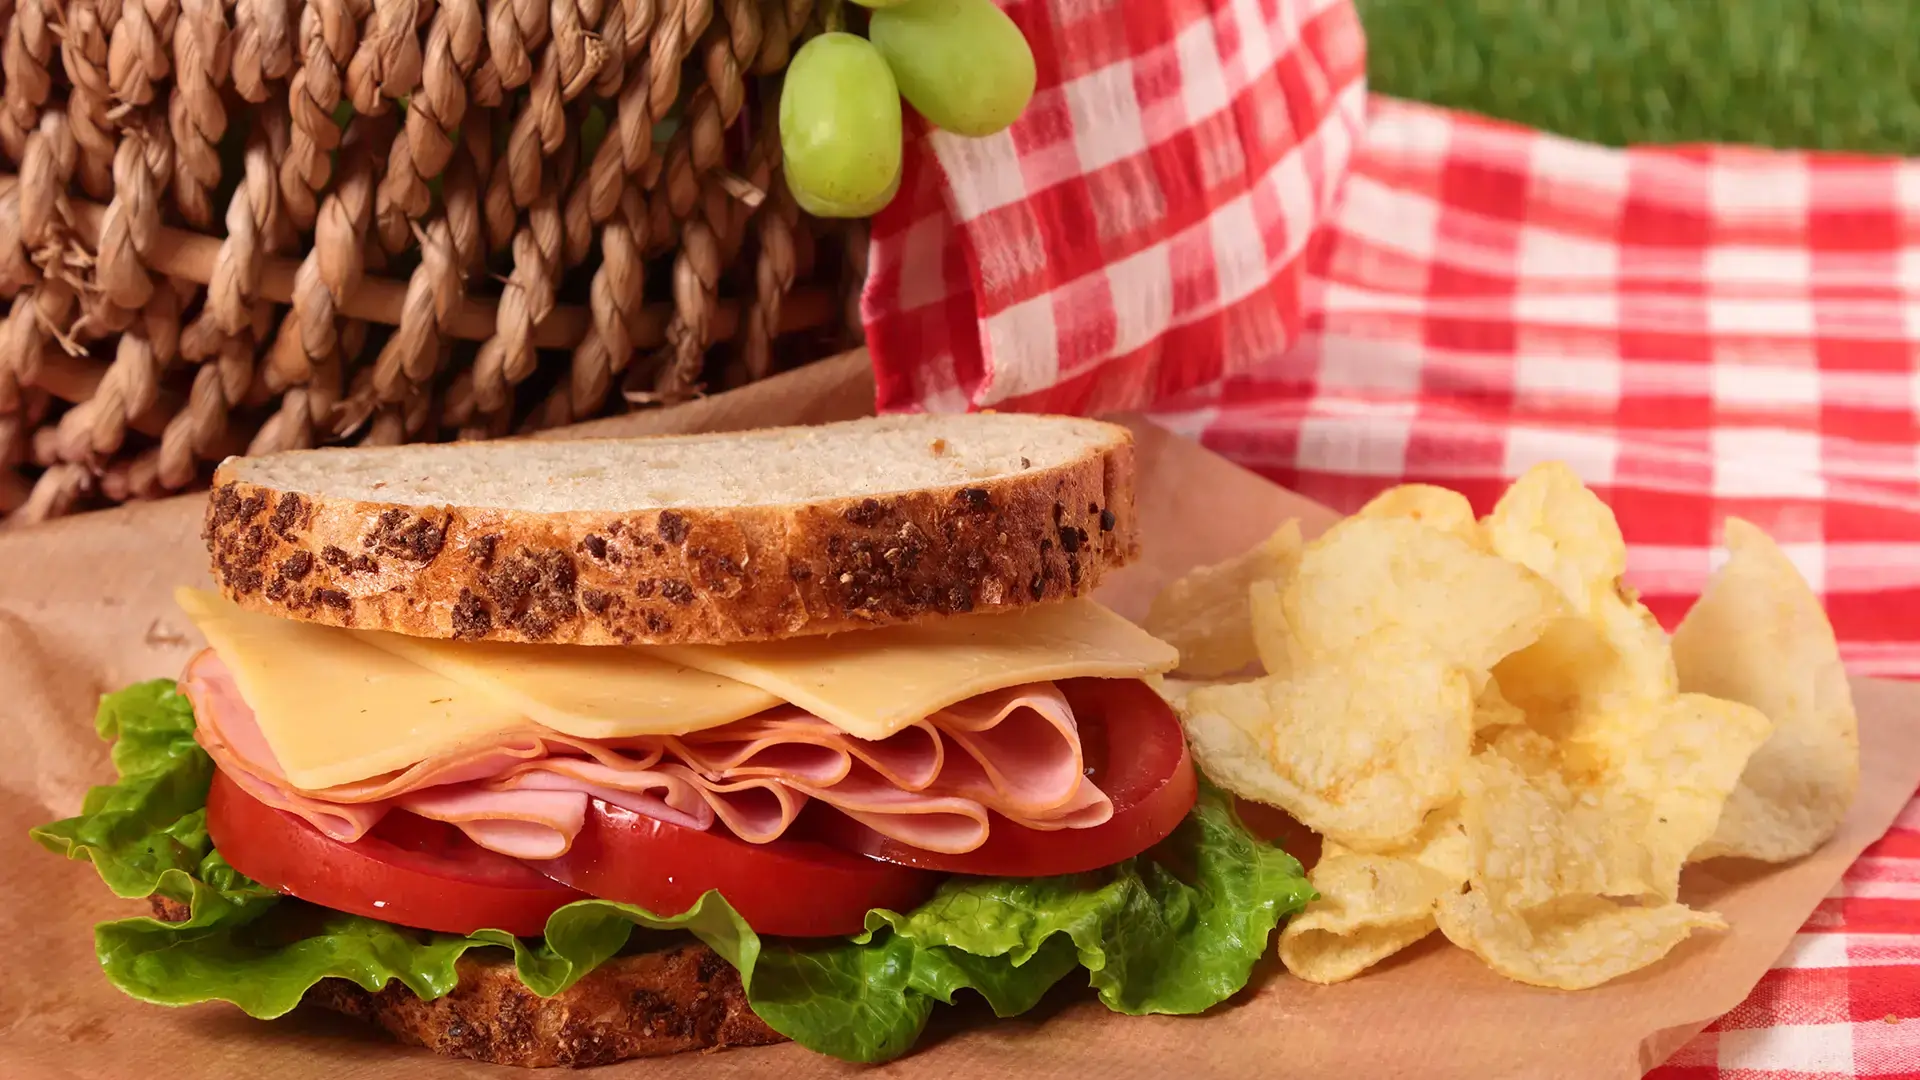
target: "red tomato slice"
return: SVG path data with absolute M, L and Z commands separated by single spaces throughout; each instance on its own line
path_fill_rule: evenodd
M 1082 872 L 1110 866 L 1151 847 L 1169 835 L 1194 807 L 1198 785 L 1179 720 L 1162 698 L 1142 681 L 1119 679 L 1073 679 L 1059 684 L 1073 708 L 1090 776 L 1112 800 L 1115 814 L 1106 823 L 1090 829 L 1032 830 L 995 816 L 985 845 L 958 855 L 927 852 L 882 835 L 836 812 L 820 813 L 810 824 L 824 840 L 847 851 L 906 866 L 962 874 L 1003 877 L 1033 877 Z
M 715 888 L 758 934 L 803 937 L 847 935 L 861 931 L 869 908 L 911 909 L 925 899 L 937 884 L 940 876 L 857 856 L 820 843 L 787 838 L 764 844 L 745 843 L 719 827 L 707 832 L 666 823 L 595 799 L 585 827 L 566 854 L 555 860 L 528 863 L 557 880 L 598 897 L 635 904 L 656 912 L 686 911 L 705 891 Z
M 301 818 L 260 803 L 216 769 L 208 797 L 208 830 L 215 847 L 241 873 L 277 891 L 324 907 L 415 928 L 465 934 L 481 928 L 501 929 L 519 936 L 541 936 L 550 913 L 585 895 L 545 876 L 520 861 L 474 845 L 456 827 L 400 812 L 389 813 L 373 831 L 355 843 L 343 843 L 322 833 Z

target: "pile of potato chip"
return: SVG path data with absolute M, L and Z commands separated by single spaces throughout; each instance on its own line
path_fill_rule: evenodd
M 1279 955 L 1292 974 L 1322 984 L 1345 980 L 1437 930 L 1503 975 L 1534 985 L 1587 989 L 1656 962 L 1696 929 L 1725 929 L 1719 917 L 1678 900 L 1682 865 L 1716 855 L 1787 861 L 1818 848 L 1843 818 L 1858 783 L 1857 724 L 1832 629 L 1812 591 L 1777 546 L 1753 525 L 1728 521 L 1729 559 L 1670 640 L 1623 580 L 1626 548 L 1613 513 L 1564 466 L 1544 465 L 1518 479 L 1483 521 L 1460 494 L 1419 484 L 1392 489 L 1308 544 L 1292 522 L 1247 555 L 1179 580 L 1155 601 L 1147 628 L 1182 650 L 1181 678 L 1167 684 L 1205 774 L 1240 797 L 1282 808 L 1323 837 L 1323 854 L 1310 875 L 1321 896 L 1282 931 Z M 1231 681 L 1257 661 L 1265 676 Z

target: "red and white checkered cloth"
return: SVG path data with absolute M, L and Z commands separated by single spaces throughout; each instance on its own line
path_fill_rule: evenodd
M 1348 147 L 1346 105 L 1358 86 L 1350 11 L 1320 2 L 1276 15 L 1272 0 L 1219 0 L 1211 24 L 1263 18 L 1293 51 L 1271 64 L 1330 73 L 1317 122 L 1294 122 L 1307 185 L 1276 184 L 1250 204 L 1286 193 L 1296 206 L 1246 213 L 1196 187 L 1162 188 L 1170 205 L 1124 249 L 1109 245 L 1111 216 L 1137 208 L 1139 190 L 1103 181 L 1093 126 L 1122 118 L 1134 179 L 1170 175 L 1156 140 L 1184 137 L 1144 125 L 1145 110 L 1091 110 L 1041 94 L 1047 139 L 1017 127 L 1003 145 L 969 154 L 936 138 L 912 200 L 877 223 L 868 311 L 883 408 L 1043 408 L 1074 412 L 1151 405 L 1156 419 L 1288 487 L 1344 510 L 1394 482 L 1429 481 L 1465 491 L 1483 512 L 1510 479 L 1542 459 L 1567 460 L 1615 509 L 1630 545 L 1629 578 L 1671 626 L 1715 566 L 1718 523 L 1737 514 L 1770 531 L 1825 600 L 1852 671 L 1920 678 L 1920 162 L 1709 148 L 1608 150 L 1425 107 L 1371 98 L 1362 137 Z M 1758 1080 L 1859 1076 L 1920 1078 L 1920 799 L 1866 852 L 1748 999 L 1652 1074 L 1663 1080 Z M 1177 297 L 1206 258 L 1266 267 L 1269 279 L 1165 306 L 1169 266 Z M 1195 95 L 1127 71 L 1117 42 L 1073 67 L 1090 92 L 1118 64 L 1141 92 L 1191 102 Z M 1111 10 L 1120 0 L 1051 0 L 1050 11 Z M 1152 249 L 1152 276 L 1125 268 Z M 1063 142 L 1088 161 L 1077 173 Z
M 1920 677 L 1920 163 L 1705 148 L 1610 150 L 1379 98 L 1335 215 L 1315 241 L 1308 267 L 1305 334 L 1294 347 L 1244 372 L 1156 405 L 1163 421 L 1300 492 L 1346 510 L 1386 484 L 1415 479 L 1456 487 L 1485 507 L 1509 479 L 1541 459 L 1567 460 L 1616 509 L 1631 545 L 1630 574 L 1652 608 L 1671 626 L 1707 579 L 1718 526 L 1729 514 L 1749 519 L 1773 535 L 1827 603 L 1851 669 L 1862 674 Z
M 1229 361 L 1275 355 L 1299 334 L 1305 247 L 1330 206 L 1364 116 L 1363 48 L 1358 16 L 1345 0 L 1014 0 L 1003 5 L 1034 46 L 1038 76 L 1035 96 L 1017 125 L 993 137 L 972 140 L 916 125 L 899 196 L 875 221 L 863 309 L 883 410 L 994 407 L 1069 412 L 1125 410 L 1229 374 Z

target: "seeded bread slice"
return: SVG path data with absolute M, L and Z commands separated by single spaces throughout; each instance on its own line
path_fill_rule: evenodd
M 443 1055 L 517 1067 L 582 1067 L 690 1051 L 765 1045 L 785 1041 L 750 1010 L 736 969 L 702 943 L 687 939 L 655 950 L 611 958 L 553 998 L 540 998 L 519 980 L 511 958 L 486 950 L 469 953 L 456 962 L 456 988 L 440 998 L 424 1001 L 396 980 L 372 992 L 344 978 L 325 978 L 308 990 L 302 1003 L 374 1023 L 403 1043 L 425 1047 Z M 155 919 L 182 923 L 191 915 L 187 904 L 156 894 L 148 899 Z
M 873 418 L 829 425 L 698 436 L 314 450 L 227 460 L 216 473 L 205 526 L 216 581 L 227 596 L 246 607 L 306 621 L 436 638 L 590 644 L 730 643 L 859 629 L 974 611 L 1001 611 L 1083 595 L 1137 554 L 1131 434 L 1119 426 L 1075 418 L 977 414 Z
M 325 979 L 306 992 L 305 1003 L 373 1022 L 403 1043 L 425 1047 L 443 1055 L 517 1067 L 584 1067 L 692 1051 L 766 1045 L 786 1041 L 750 1010 L 736 970 L 704 944 L 690 941 L 651 952 L 610 959 L 557 997 L 541 999 L 518 980 L 511 957 L 471 952 L 457 963 L 458 982 L 450 994 L 426 1002 L 395 980 L 373 993 L 346 979 Z

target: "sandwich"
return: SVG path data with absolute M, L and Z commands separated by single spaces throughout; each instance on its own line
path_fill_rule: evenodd
M 1240 990 L 1277 924 L 1313 896 L 1297 861 L 1245 829 L 1229 800 L 1196 774 L 1177 719 L 1154 687 L 1179 655 L 1091 596 L 1139 548 L 1129 432 L 1094 420 L 984 414 L 914 417 L 693 437 L 314 450 L 224 461 L 215 475 L 204 524 L 213 587 L 181 587 L 177 602 L 207 643 L 177 677 L 107 694 L 96 719 L 120 777 L 90 792 L 79 815 L 34 830 L 44 847 L 92 863 L 109 889 L 152 910 L 97 926 L 95 946 L 106 977 L 134 998 L 166 1006 L 223 1000 L 266 1020 L 304 1005 L 346 1012 L 440 1053 L 520 1066 L 577 1065 L 787 1040 L 852 1061 L 881 1061 L 909 1052 L 935 1007 L 975 995 L 1001 1017 L 1030 1010 L 1057 983 L 1083 980 L 1115 1013 L 1201 1013 Z

